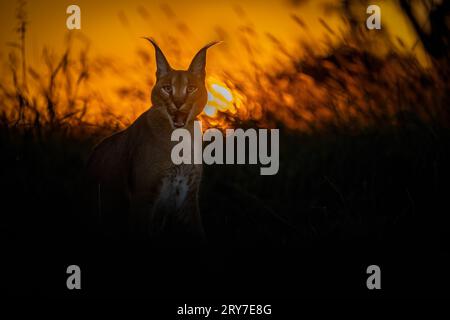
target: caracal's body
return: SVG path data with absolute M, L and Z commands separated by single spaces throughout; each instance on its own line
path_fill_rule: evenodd
M 187 71 L 180 71 L 171 69 L 157 45 L 152 41 L 156 51 L 157 71 L 157 81 L 152 92 L 153 106 L 139 117 L 130 127 L 107 138 L 97 145 L 89 159 L 88 172 L 94 182 L 96 191 L 96 211 L 104 228 L 118 232 L 130 232 L 135 235 L 153 238 L 178 239 L 184 242 L 190 239 L 203 239 L 204 235 L 198 204 L 198 195 L 202 172 L 202 165 L 175 165 L 171 159 L 171 151 L 176 142 L 171 141 L 172 131 L 181 126 L 190 131 L 193 138 L 194 121 L 205 105 L 207 94 L 204 85 L 204 73 L 206 50 L 210 45 L 205 47 L 196 55 Z

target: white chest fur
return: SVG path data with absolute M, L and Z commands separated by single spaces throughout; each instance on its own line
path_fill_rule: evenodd
M 162 178 L 161 182 L 161 186 L 157 201 L 160 206 L 177 211 L 187 204 L 187 202 L 194 200 L 190 196 L 193 192 L 197 192 L 197 182 L 199 179 L 201 173 L 192 165 L 180 165 L 171 168 Z
M 159 200 L 169 206 L 174 206 L 176 210 L 179 210 L 183 205 L 186 200 L 187 196 L 189 192 L 189 176 L 179 174 L 163 177 L 161 190 L 159 196 Z

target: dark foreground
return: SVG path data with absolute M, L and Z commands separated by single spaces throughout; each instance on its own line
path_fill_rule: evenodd
M 197 298 L 218 300 L 224 303 L 230 299 L 261 300 L 268 304 L 279 298 L 324 297 L 448 297 L 449 243 L 448 223 L 449 195 L 450 131 L 418 124 L 402 128 L 391 128 L 354 134 L 337 133 L 309 136 L 282 131 L 280 139 L 280 172 L 274 176 L 259 176 L 259 166 L 213 166 L 205 168 L 200 202 L 209 244 L 202 248 L 152 248 L 146 243 L 123 239 L 102 237 L 94 225 L 84 202 L 82 169 L 90 149 L 99 136 L 76 138 L 58 132 L 39 137 L 3 129 L 1 135 L 1 202 L 2 286 L 7 294 L 61 297 L 136 297 L 170 298 L 184 304 Z M 72 264 L 80 265 L 82 272 L 82 291 L 69 291 L 66 287 L 66 267 Z M 382 273 L 382 291 L 369 291 L 366 287 L 366 268 L 372 264 L 380 265 Z

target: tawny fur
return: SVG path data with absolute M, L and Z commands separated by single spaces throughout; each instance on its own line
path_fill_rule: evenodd
M 208 100 L 205 85 L 205 68 L 206 50 L 211 44 L 200 50 L 193 60 L 187 71 L 173 70 L 156 44 L 149 39 L 155 47 L 157 67 L 157 81 L 152 91 L 152 107 L 141 115 L 130 127 L 103 140 L 94 150 L 88 162 L 88 172 L 97 187 L 97 212 L 101 220 L 115 220 L 116 224 L 127 226 L 127 230 L 132 233 L 151 237 L 166 234 L 177 236 L 181 234 L 203 239 L 204 233 L 198 206 L 198 195 L 202 172 L 202 165 L 174 165 L 171 159 L 171 151 L 176 142 L 171 142 L 171 134 L 176 127 L 181 126 L 190 131 L 193 138 L 194 121 Z

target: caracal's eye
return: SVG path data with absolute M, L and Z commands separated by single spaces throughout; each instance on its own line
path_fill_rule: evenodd
M 170 93 L 172 91 L 172 87 L 168 85 L 166 85 L 162 87 L 163 91 L 167 92 L 165 93 Z
M 198 87 L 194 86 L 190 85 L 192 86 L 188 86 L 187 91 L 188 93 L 192 93 L 196 91 L 198 89 L 196 88 Z

